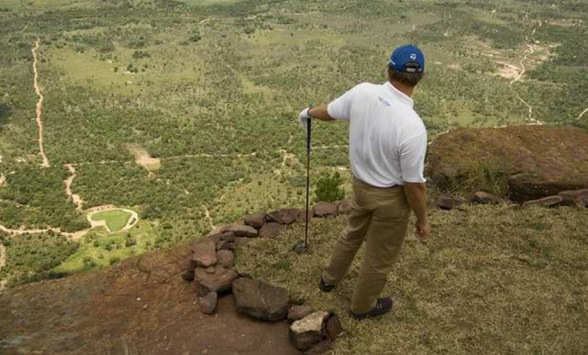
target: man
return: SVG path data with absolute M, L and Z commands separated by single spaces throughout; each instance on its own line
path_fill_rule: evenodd
M 393 303 L 390 297 L 379 298 L 393 264 L 396 260 L 406 234 L 410 209 L 416 214 L 416 233 L 421 240 L 431 238 L 426 206 L 427 194 L 423 172 L 427 141 L 427 133 L 424 124 L 413 108 L 412 94 L 415 87 L 424 75 L 425 60 L 422 51 L 414 45 L 405 45 L 395 49 L 391 55 L 387 71 L 388 81 L 382 85 L 363 83 L 356 86 L 329 104 L 308 108 L 302 111 L 299 116 L 301 122 L 305 127 L 308 119 L 315 118 L 325 121 L 340 120 L 349 121 L 349 154 L 352 173 L 354 178 L 351 214 L 348 219 L 348 225 L 337 242 L 329 264 L 323 272 L 319 287 L 324 292 L 332 291 L 345 275 L 358 250 L 367 235 L 365 255 L 350 307 L 352 318 L 359 319 L 379 316 L 390 312 Z

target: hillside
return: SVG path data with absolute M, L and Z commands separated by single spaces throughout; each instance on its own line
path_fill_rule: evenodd
M 445 131 L 461 127 L 489 127 L 518 124 L 570 125 L 587 128 L 586 34 L 587 4 L 572 0 L 550 3 L 515 0 L 480 1 L 362 1 L 234 0 L 230 1 L 162 0 L 4 0 L 0 6 L 0 228 L 6 264 L 0 272 L 1 283 L 12 284 L 78 272 L 113 263 L 138 253 L 170 247 L 252 211 L 304 204 L 304 136 L 295 121 L 297 111 L 308 104 L 330 100 L 359 82 L 383 82 L 383 68 L 392 46 L 413 41 L 423 48 L 427 57 L 427 75 L 415 95 L 415 106 L 426 123 L 431 139 Z M 348 180 L 346 125 L 318 125 L 314 138 L 313 179 L 326 172 L 338 171 Z M 132 229 L 106 230 L 91 215 L 94 208 L 106 205 L 114 207 L 110 217 L 122 208 L 137 214 Z M 10 241 L 9 235 L 30 235 L 22 240 Z M 48 251 L 36 259 L 35 249 Z
M 316 288 L 320 272 L 339 233 L 344 227 L 344 217 L 329 219 L 313 219 L 311 226 L 311 253 L 303 256 L 291 252 L 291 247 L 303 234 L 304 226 L 301 222 L 291 226 L 275 239 L 258 239 L 247 243 L 237 255 L 237 267 L 239 271 L 287 288 L 293 300 L 304 301 L 317 309 L 332 309 L 342 317 L 345 334 L 335 342 L 335 354 L 423 354 L 438 353 L 465 354 L 479 353 L 492 354 L 519 353 L 583 354 L 588 345 L 585 335 L 588 330 L 588 301 L 584 286 L 588 283 L 588 217 L 588 210 L 569 207 L 554 209 L 537 207 L 521 208 L 510 205 L 488 206 L 464 206 L 454 211 L 433 210 L 431 218 L 435 239 L 427 245 L 419 242 L 411 235 L 384 292 L 393 295 L 395 302 L 393 316 L 368 322 L 351 321 L 347 315 L 347 306 L 359 268 L 357 260 L 346 279 L 333 294 L 323 294 Z M 222 298 L 217 317 L 204 316 L 199 313 L 194 288 L 179 276 L 191 251 L 183 245 L 167 252 L 159 251 L 131 258 L 115 266 L 54 281 L 43 281 L 15 288 L 0 295 L 0 344 L 3 354 L 30 352 L 82 354 L 106 353 L 145 354 L 160 354 L 166 349 L 169 353 L 196 354 L 285 354 L 294 353 L 287 340 L 286 324 L 257 323 L 234 315 L 231 295 Z

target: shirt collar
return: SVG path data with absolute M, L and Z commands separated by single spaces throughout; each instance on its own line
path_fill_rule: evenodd
M 388 91 L 388 92 L 410 107 L 413 108 L 414 104 L 413 100 L 410 97 L 403 93 L 395 87 L 389 82 L 387 82 L 383 85 Z

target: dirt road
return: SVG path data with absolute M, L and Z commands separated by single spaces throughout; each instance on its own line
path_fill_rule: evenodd
M 71 188 L 73 181 L 74 180 L 76 176 L 76 172 L 75 168 L 73 164 L 65 164 L 66 169 L 67 168 L 71 175 L 64 181 L 66 194 L 71 198 L 78 211 L 81 211 L 83 206 L 84 201 L 82 199 L 78 194 L 73 194 Z
M 42 159 L 41 167 L 49 167 L 50 165 L 49 161 L 44 151 L 43 138 L 44 130 L 43 132 L 42 113 L 42 108 L 44 97 L 41 89 L 38 82 L 39 81 L 38 58 L 38 52 L 40 44 L 40 39 L 35 40 L 35 45 L 32 50 L 33 58 L 34 85 L 34 89 L 38 97 L 38 100 L 36 106 L 36 120 L 38 128 L 38 137 L 39 153 Z

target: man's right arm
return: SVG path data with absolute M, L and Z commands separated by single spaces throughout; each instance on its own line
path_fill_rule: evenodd
M 407 183 L 404 184 L 404 191 L 409 205 L 413 212 L 414 212 L 417 219 L 416 226 L 416 232 L 420 239 L 425 240 L 430 238 L 431 234 L 427 213 L 427 189 L 425 183 Z
M 402 144 L 400 157 L 401 163 L 401 168 L 405 194 L 409 205 L 417 218 L 416 231 L 420 239 L 425 240 L 429 238 L 431 234 L 427 214 L 427 192 L 426 181 L 423 175 L 424 165 L 427 143 L 427 139 L 426 130 L 424 132 L 409 139 Z

